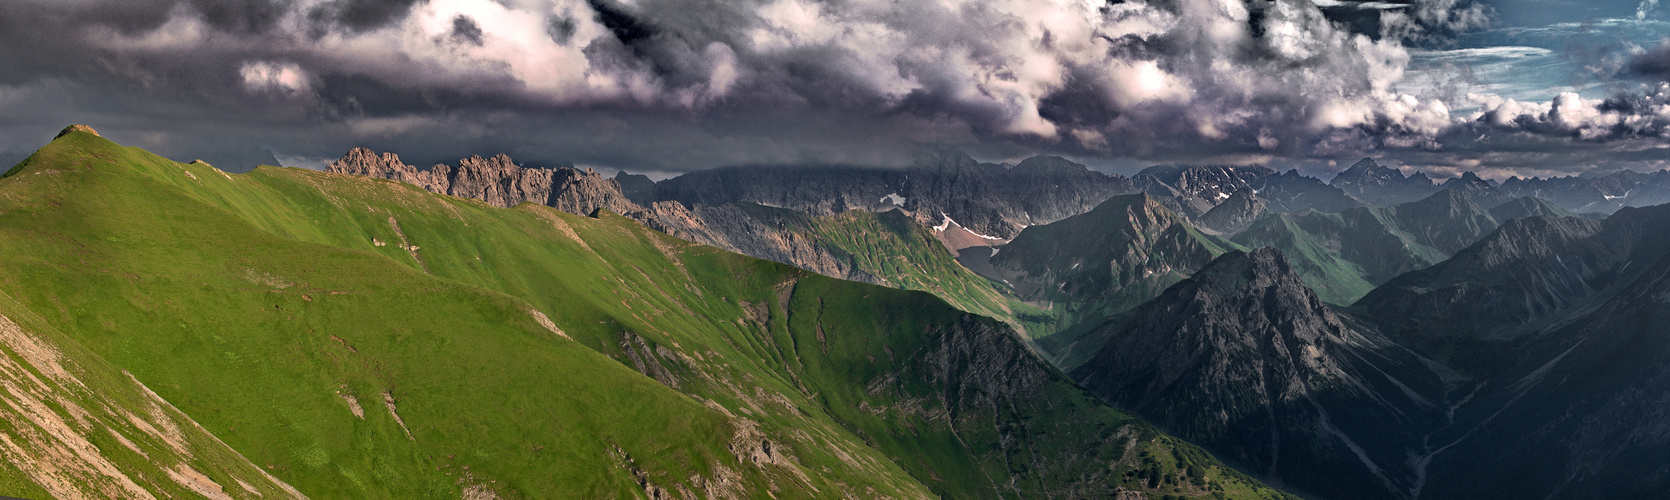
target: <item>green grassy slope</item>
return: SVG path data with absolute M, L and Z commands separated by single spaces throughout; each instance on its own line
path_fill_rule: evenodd
M 836 280 L 671 238 L 605 212 L 593 220 L 526 203 L 511 210 L 432 194 L 399 183 L 269 167 L 234 177 L 201 165 L 182 165 L 81 132 L 50 143 L 0 181 L 0 286 L 75 343 L 143 382 L 237 451 L 312 497 L 455 497 L 466 490 L 512 497 L 625 497 L 660 494 L 739 497 L 988 497 L 1109 495 L 1121 491 L 1197 496 L 1280 497 L 1192 448 L 1095 401 L 1033 355 L 1002 324 L 957 311 L 933 296 Z
M 231 493 L 241 497 L 296 498 L 300 494 L 238 454 L 124 372 L 78 345 L 8 296 L 0 292 L 0 384 L 6 392 L 0 409 L 0 488 L 0 494 L 28 498 L 131 498 L 152 493 L 174 497 Z
M 1020 297 L 1047 307 L 1047 322 L 1028 325 L 1037 346 L 1062 368 L 1070 370 L 1076 361 L 1096 351 L 1105 339 L 1085 336 L 1093 327 L 1156 296 L 1171 285 L 1181 281 L 1225 251 L 1238 248 L 1232 243 L 1197 231 L 1181 217 L 1145 194 L 1113 196 L 1091 211 L 1049 224 L 1029 227 L 992 257 L 990 264 L 1012 284 Z
M 738 207 L 750 216 L 801 234 L 845 257 L 855 268 L 863 270 L 880 279 L 883 286 L 930 292 L 962 310 L 1014 323 L 1009 299 L 1001 286 L 963 267 L 929 230 L 898 210 L 880 213 L 852 211 L 825 217 L 815 217 L 791 210 L 737 202 Z
M 1493 216 L 1455 191 L 1443 190 L 1425 199 L 1388 207 L 1358 207 L 1335 213 L 1309 211 L 1266 216 L 1232 238 L 1234 242 L 1247 247 L 1273 246 L 1283 252 L 1303 280 L 1325 301 L 1340 305 L 1353 303 L 1377 286 L 1401 274 L 1437 264 L 1491 232 L 1498 224 Z

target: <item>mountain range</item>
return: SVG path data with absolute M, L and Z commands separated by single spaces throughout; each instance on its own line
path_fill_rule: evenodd
M 1440 183 L 1363 159 L 1328 181 L 1262 167 L 1170 165 L 1118 177 L 1053 156 L 995 165 L 953 151 L 928 152 L 906 167 L 756 165 L 713 169 L 662 180 L 567 167 L 525 168 L 504 154 L 418 169 L 393 154 L 355 148 L 323 171 L 266 167 L 235 176 L 202 162 L 179 163 L 107 141 L 87 126 L 73 126 L 0 177 L 0 328 L 0 494 L 27 497 L 202 497 L 1090 498 L 1651 498 L 1670 494 L 1666 297 L 1670 297 L 1670 204 L 1670 174 L 1622 172 L 1586 177 L 1489 181 L 1469 172 Z

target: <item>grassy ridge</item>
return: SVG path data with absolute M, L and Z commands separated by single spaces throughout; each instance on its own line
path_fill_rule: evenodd
M 674 239 L 605 212 L 594 220 L 527 204 L 509 210 L 433 194 L 392 182 L 273 167 L 234 177 L 201 165 L 181 165 L 83 133 L 71 133 L 49 144 L 0 183 L 0 286 L 80 345 L 132 374 L 245 456 L 314 497 L 454 497 L 467 488 L 489 489 L 507 497 L 626 497 L 654 492 L 736 497 L 926 497 L 935 493 L 966 497 L 1108 494 L 1123 490 L 1194 495 L 1280 496 L 1150 427 L 1095 402 L 1031 354 L 1001 324 L 961 313 L 929 295 L 844 282 Z
M 1012 318 L 1011 301 L 998 285 L 962 266 L 931 232 L 898 210 L 885 212 L 849 211 L 826 217 L 815 217 L 791 210 L 737 202 L 738 207 L 750 216 L 804 235 L 846 258 L 853 266 L 879 278 L 884 286 L 932 293 L 962 310 L 1018 324 Z

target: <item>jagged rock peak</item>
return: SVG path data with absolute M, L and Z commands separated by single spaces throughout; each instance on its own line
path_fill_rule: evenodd
M 527 168 L 517 165 L 508 155 L 500 154 L 485 158 L 477 155 L 461 159 L 456 167 L 443 164 L 424 171 L 405 164 L 393 153 L 378 154 L 366 148 L 353 148 L 342 158 L 326 167 L 331 172 L 387 179 L 409 183 L 436 193 L 480 200 L 496 206 L 511 207 L 524 202 L 537 203 L 580 215 L 588 215 L 604 208 L 621 215 L 643 211 L 642 207 L 628 200 L 614 180 L 604 178 L 592 170 L 581 171 L 568 167 L 551 169 Z
M 397 154 L 389 152 L 379 154 L 367 148 L 361 147 L 355 147 L 348 151 L 343 157 L 327 166 L 327 171 L 354 175 L 371 176 L 381 176 L 382 172 L 411 170 L 415 172 L 415 168 L 403 163 Z
M 1252 188 L 1244 188 L 1234 191 L 1231 196 L 1199 218 L 1197 222 L 1203 227 L 1224 235 L 1235 234 L 1245 229 L 1259 218 L 1268 213 L 1267 206 L 1264 200 L 1255 195 Z
M 62 137 L 72 132 L 82 132 L 91 134 L 98 137 L 100 135 L 91 127 L 87 125 L 77 124 L 73 124 L 68 126 L 55 136 L 54 138 Z

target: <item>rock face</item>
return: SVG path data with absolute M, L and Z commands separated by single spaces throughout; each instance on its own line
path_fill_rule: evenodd
M 331 172 L 394 180 L 415 185 L 436 193 L 481 200 L 498 207 L 511 207 L 524 202 L 531 202 L 582 215 L 588 215 L 598 209 L 607 209 L 621 214 L 643 210 L 623 195 L 618 184 L 589 170 L 583 171 L 570 168 L 542 169 L 525 168 L 517 165 L 507 156 L 502 154 L 487 158 L 477 156 L 461 159 L 458 166 L 437 165 L 426 171 L 403 163 L 394 153 L 377 154 L 365 148 L 355 148 L 342 158 L 326 167 Z
M 1105 328 L 1113 330 L 1097 355 L 1070 374 L 1093 393 L 1252 470 L 1264 472 L 1301 491 L 1332 498 L 1403 498 L 1420 483 L 1422 471 L 1412 459 L 1423 453 L 1409 446 L 1440 423 L 1443 388 L 1440 378 L 1417 359 L 1374 333 L 1338 315 L 1305 287 L 1278 250 L 1263 248 L 1250 252 L 1232 251 Z
M 768 218 L 757 217 L 738 204 L 699 206 L 691 209 L 677 202 L 659 202 L 654 204 L 647 215 L 639 214 L 634 217 L 647 226 L 678 238 L 726 249 L 754 257 L 791 265 L 827 276 L 874 284 L 884 284 L 877 276 L 856 266 L 854 261 L 815 237 L 774 223 Z
M 621 171 L 614 178 L 624 195 L 633 202 L 646 207 L 652 205 L 655 201 L 655 182 L 645 175 L 637 174 L 631 174 Z
M 1109 197 L 1134 191 L 1129 179 L 1094 172 L 1083 166 L 1057 157 L 1032 157 L 1016 165 L 982 164 L 959 152 L 925 156 L 906 169 L 851 167 L 727 167 L 690 173 L 655 184 L 657 199 L 678 201 L 688 206 L 716 205 L 733 202 L 746 202 L 794 210 L 821 216 L 852 210 L 882 211 L 900 206 L 925 226 L 938 226 L 948 217 L 973 232 L 1002 239 L 1012 238 L 1026 226 L 1048 223 L 1089 210 Z
M 1255 221 L 1269 213 L 1265 201 L 1253 194 L 1252 188 L 1243 188 L 1234 192 L 1231 196 L 1196 220 L 1198 226 L 1224 236 L 1232 235 L 1245 229 Z
M 1490 209 L 1491 215 L 1499 221 L 1505 222 L 1512 219 L 1547 215 L 1559 217 L 1570 217 L 1578 215 L 1545 200 L 1529 196 L 1525 196 L 1505 202 Z
M 1154 166 L 1141 171 L 1132 179 L 1141 189 L 1175 211 L 1192 219 L 1199 217 L 1227 199 L 1236 191 L 1248 187 L 1257 180 L 1274 174 L 1273 170 L 1259 166 Z
M 1429 196 L 1439 188 L 1422 172 L 1407 177 L 1397 170 L 1380 166 L 1371 159 L 1365 158 L 1333 177 L 1329 184 L 1341 189 L 1350 196 L 1369 206 L 1386 206 L 1418 200 Z
M 73 132 L 82 132 L 91 134 L 96 136 L 100 135 L 91 127 L 86 125 L 72 124 L 59 132 L 54 138 L 58 138 Z
M 1462 176 L 1450 179 L 1440 185 L 1440 189 L 1457 191 L 1463 194 L 1468 198 L 1483 207 L 1492 208 L 1511 199 L 1499 190 L 1496 183 L 1482 179 L 1472 172 L 1467 170 Z
M 1263 177 L 1253 182 L 1251 186 L 1259 197 L 1265 200 L 1270 210 L 1276 212 L 1298 212 L 1306 210 L 1314 210 L 1322 212 L 1338 212 L 1363 205 L 1361 202 L 1349 196 L 1340 188 L 1324 183 L 1318 179 L 1301 175 L 1294 169 L 1281 174 Z
M 1145 194 L 1114 196 L 1089 212 L 1046 225 L 1029 227 L 989 259 L 991 267 L 1026 300 L 1051 302 L 1067 326 L 1083 322 L 1095 323 L 1151 299 L 1167 287 L 1191 275 L 1227 249 L 1224 242 L 1195 230 L 1180 216 Z M 1080 344 L 1077 339 L 1061 338 L 1040 346 L 1060 363 L 1069 366 L 1091 353 L 1100 339 L 1091 338 Z

